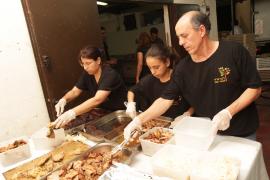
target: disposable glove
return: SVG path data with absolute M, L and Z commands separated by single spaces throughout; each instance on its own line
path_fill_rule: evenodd
M 174 128 L 176 125 L 177 124 L 184 118 L 189 116 L 191 115 L 187 112 L 184 112 L 183 114 L 175 118 L 174 121 L 171 122 L 170 128 Z
M 125 127 L 124 132 L 124 136 L 125 140 L 127 140 L 131 138 L 131 133 L 135 130 L 137 129 L 138 130 L 142 129 L 142 125 L 141 120 L 137 117 L 136 117 Z
M 127 102 L 126 104 L 125 102 L 126 108 L 126 113 L 132 118 L 134 118 L 136 115 L 136 102 Z
M 53 125 L 56 127 L 54 128 L 59 128 L 63 127 L 72 120 L 76 118 L 76 115 L 74 111 L 73 110 L 69 110 L 67 111 L 57 118 L 56 121 L 53 122 Z
M 232 119 L 232 115 L 230 113 L 227 109 L 224 109 L 222 110 L 215 115 L 212 120 L 213 126 L 217 128 L 217 130 L 221 130 L 223 131 L 229 128 L 230 124 L 230 120 Z
M 66 101 L 64 98 L 61 98 L 55 106 L 56 114 L 57 112 L 57 117 L 58 117 L 64 112 L 64 108 L 67 102 Z

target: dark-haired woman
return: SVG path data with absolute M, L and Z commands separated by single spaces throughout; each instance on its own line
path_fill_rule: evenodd
M 79 62 L 84 70 L 81 76 L 73 88 L 63 96 L 55 106 L 58 118 L 56 120 L 53 124 L 57 128 L 62 127 L 72 120 L 77 116 L 87 112 L 94 108 L 99 107 L 110 110 L 114 111 L 120 109 L 124 109 L 124 103 L 126 96 L 127 90 L 123 81 L 118 73 L 114 70 L 108 66 L 102 66 L 101 53 L 97 47 L 87 46 L 80 51 L 79 56 Z M 71 101 L 79 96 L 83 91 L 87 91 L 91 97 L 84 102 L 77 106 L 63 113 L 65 104 Z
M 153 44 L 146 54 L 146 63 L 151 72 L 152 73 L 144 77 L 135 85 L 128 91 L 128 100 L 126 112 L 133 116 L 135 115 L 136 109 L 136 101 L 138 107 L 143 111 L 147 109 L 154 101 L 160 97 L 163 91 L 169 82 L 171 78 L 172 71 L 171 64 L 175 57 L 170 51 L 169 49 L 164 46 L 156 44 Z M 169 117 L 174 118 L 185 113 L 185 115 L 191 115 L 193 112 L 191 108 L 188 112 L 189 107 L 188 103 L 181 97 L 178 97 L 174 102 L 170 109 L 169 109 L 162 115 Z
M 147 51 L 150 48 L 151 44 L 151 38 L 149 34 L 145 32 L 141 32 L 143 33 L 140 33 L 138 41 L 138 46 L 136 55 L 137 57 L 137 61 L 136 78 L 136 83 L 138 83 L 142 77 L 143 77 L 148 74 L 150 74 L 150 71 L 146 64 L 145 59 L 146 58 L 144 58 Z

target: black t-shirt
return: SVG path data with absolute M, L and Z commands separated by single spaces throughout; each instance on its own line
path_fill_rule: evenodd
M 151 73 L 146 63 L 145 56 L 147 52 L 150 47 L 150 45 L 148 46 L 144 46 L 138 47 L 137 52 L 137 53 L 140 52 L 143 54 L 143 65 L 142 70 L 140 75 L 140 79 L 146 75 Z
M 104 66 L 103 68 L 102 66 L 102 71 L 101 76 L 98 83 L 96 81 L 93 75 L 89 75 L 85 70 L 82 74 L 75 86 L 80 89 L 89 92 L 90 96 L 90 97 L 94 97 L 97 91 L 100 90 L 110 91 L 110 93 L 106 100 L 99 107 L 113 111 L 121 109 L 125 109 L 124 102 L 126 100 L 127 92 L 127 88 L 126 88 L 124 83 L 119 74 L 113 69 L 108 66 Z
M 252 58 L 247 50 L 243 46 L 238 43 L 221 41 L 218 48 L 214 54 L 205 61 L 198 63 L 193 62 L 190 56 L 185 57 L 176 67 L 171 82 L 166 90 L 163 94 L 162 97 L 166 99 L 173 99 L 181 94 L 195 110 L 196 115 L 202 117 L 208 117 L 212 118 L 217 113 L 228 106 L 234 101 L 248 88 L 259 88 L 261 85 L 261 81 L 256 68 L 255 62 Z M 222 134 L 237 136 L 247 136 L 255 132 L 259 125 L 257 109 L 254 103 L 253 103 L 235 115 L 233 117 L 230 123 L 230 127 L 225 131 L 219 132 Z
M 140 97 L 141 99 L 136 99 L 136 103 L 140 104 L 142 100 L 144 104 L 141 110 L 145 110 L 149 107 L 150 107 L 153 102 L 160 97 L 162 93 L 166 87 L 169 83 L 169 81 L 165 82 L 162 82 L 151 74 L 149 74 L 141 79 L 138 84 L 137 84 L 130 89 L 135 95 L 135 97 Z M 182 114 L 187 110 L 189 106 L 185 100 L 180 96 L 174 98 L 174 102 L 173 105 L 162 115 L 169 117 L 174 118 Z
M 158 37 L 156 39 L 152 41 L 152 44 L 164 45 L 164 43 L 162 39 Z

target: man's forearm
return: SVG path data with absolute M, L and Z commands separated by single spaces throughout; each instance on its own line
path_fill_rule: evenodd
M 239 98 L 235 100 L 232 104 L 227 107 L 226 109 L 228 109 L 232 116 L 233 116 L 243 109 L 249 105 L 259 97 L 261 93 L 261 88 L 253 89 L 249 88 L 245 90 Z
M 158 117 L 163 114 L 169 109 L 173 102 L 173 100 L 167 100 L 162 98 L 158 98 L 148 109 L 139 115 L 138 116 L 138 117 L 142 122 L 143 123 L 154 118 Z

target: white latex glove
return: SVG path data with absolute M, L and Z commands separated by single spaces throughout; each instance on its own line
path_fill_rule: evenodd
M 132 118 L 134 118 L 136 115 L 136 102 L 127 102 L 126 104 L 125 102 L 126 108 L 126 113 Z
M 183 114 L 175 118 L 173 122 L 171 122 L 170 128 L 174 128 L 176 125 L 177 124 L 185 117 L 190 116 L 190 114 L 188 112 L 184 112 Z
M 124 132 L 124 139 L 127 140 L 130 138 L 131 138 L 131 133 L 135 130 L 137 129 L 138 130 L 142 129 L 142 125 L 141 120 L 137 117 L 136 117 L 125 127 Z
M 55 106 L 56 114 L 57 112 L 57 117 L 58 117 L 64 112 L 64 108 L 67 102 L 66 101 L 64 98 L 61 98 Z
M 227 109 L 224 109 L 222 110 L 215 115 L 212 120 L 213 126 L 217 128 L 217 130 L 221 130 L 223 131 L 229 128 L 230 124 L 230 120 L 232 119 L 232 115 L 231 114 Z
M 67 111 L 57 118 L 53 123 L 53 125 L 56 127 L 54 128 L 59 128 L 64 127 L 67 123 L 76 118 L 76 115 L 74 111 L 73 110 L 69 110 Z

